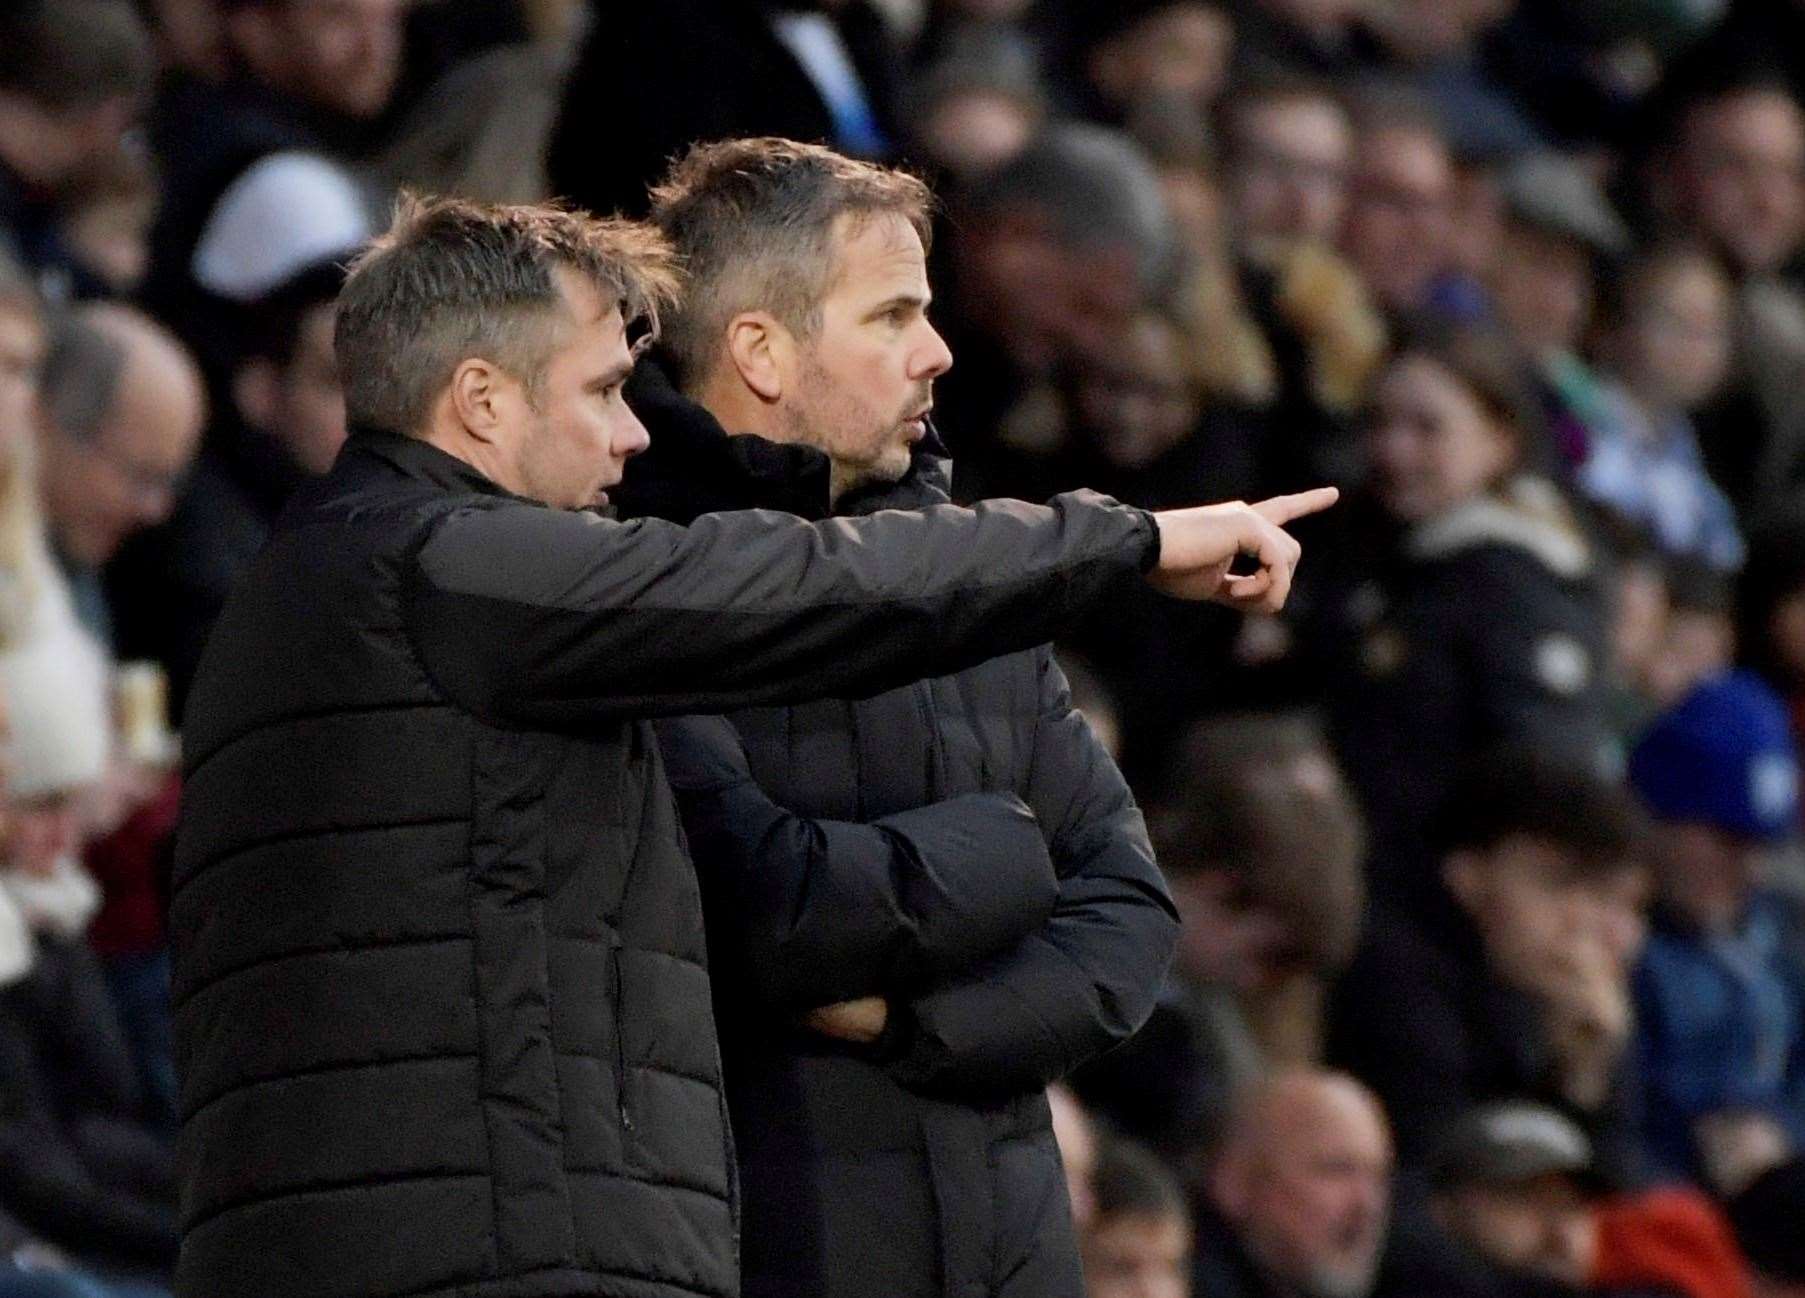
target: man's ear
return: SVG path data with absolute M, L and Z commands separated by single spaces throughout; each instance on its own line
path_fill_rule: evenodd
M 511 379 L 492 363 L 479 357 L 470 357 L 460 362 L 454 370 L 449 389 L 452 410 L 465 431 L 482 443 L 492 443 L 506 422 L 503 406 L 510 398 Z
M 279 398 L 280 378 L 275 363 L 266 357 L 253 357 L 239 366 L 232 379 L 232 397 L 238 416 L 245 425 L 260 432 L 275 431 Z
M 794 355 L 794 340 L 787 329 L 768 312 L 748 311 L 735 316 L 726 327 L 726 346 L 728 358 L 741 382 L 762 400 L 772 404 L 781 400 Z

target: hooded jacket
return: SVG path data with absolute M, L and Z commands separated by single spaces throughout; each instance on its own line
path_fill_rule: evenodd
M 703 890 L 730 1107 L 741 1158 L 745 1219 L 744 1284 L 747 1295 L 995 1295 L 1056 1298 L 1083 1293 L 1060 1162 L 1042 1089 L 1082 1061 L 1131 1035 L 1149 1015 L 1176 942 L 1177 921 L 1129 788 L 1076 710 L 1049 649 L 1045 645 L 862 699 L 740 710 L 728 718 L 660 724 Z M 626 508 L 654 506 L 681 519 L 711 509 L 764 505 L 818 518 L 828 512 L 827 459 L 814 450 L 726 434 L 705 411 L 657 384 L 648 370 L 636 398 L 656 449 L 633 466 L 618 498 Z M 857 516 L 945 502 L 948 466 L 931 438 L 902 482 L 848 493 L 836 511 Z M 842 1047 L 796 1024 L 810 1007 L 873 995 L 890 1001 L 890 1026 L 874 1048 Z
M 728 1298 L 737 1292 L 735 1194 L 698 899 L 647 716 L 873 691 L 1045 640 L 1103 583 L 1152 559 L 1157 537 L 1147 516 L 1093 496 L 1067 496 L 1049 508 L 942 509 L 812 525 L 776 513 L 716 515 L 687 528 L 550 509 L 507 493 L 464 463 L 418 440 L 360 431 L 325 478 L 299 492 L 224 612 L 200 664 L 184 724 L 186 785 L 171 908 L 177 1060 L 182 1084 L 182 1298 L 549 1298 L 561 1295 Z

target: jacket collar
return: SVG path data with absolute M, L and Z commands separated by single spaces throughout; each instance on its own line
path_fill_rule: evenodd
M 420 439 L 362 427 L 354 427 L 341 454 L 340 464 L 378 462 L 408 478 L 429 484 L 451 493 L 471 492 L 533 503 L 495 483 L 470 464 Z
M 704 513 L 741 509 L 773 509 L 813 520 L 886 508 L 918 508 L 947 500 L 951 469 L 944 446 L 933 432 L 917 450 L 910 474 L 897 484 L 875 484 L 849 493 L 830 506 L 830 464 L 827 455 L 811 447 L 773 442 L 754 434 L 730 434 L 707 409 L 678 392 L 655 358 L 640 362 L 628 387 L 628 400 L 650 433 L 650 448 L 629 462 L 623 482 L 610 493 L 624 516 L 653 516 L 685 523 Z

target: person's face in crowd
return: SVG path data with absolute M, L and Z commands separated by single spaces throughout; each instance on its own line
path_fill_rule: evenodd
M 1195 0 L 1175 0 L 1111 38 L 1092 53 L 1089 64 L 1091 78 L 1101 92 L 1114 103 L 1122 106 L 1148 98 L 1188 102 L 1201 111 L 1214 101 L 1224 85 L 1233 41 L 1233 26 L 1227 14 L 1218 7 Z
M 168 63 L 208 76 L 224 76 L 228 66 L 220 16 L 213 0 L 153 0 L 154 28 Z
M 1376 129 L 1358 143 L 1352 194 L 1344 235 L 1344 247 L 1382 304 L 1394 310 L 1407 311 L 1421 306 L 1435 278 L 1449 266 L 1455 172 L 1445 143 L 1436 134 L 1413 126 Z
M 16 304 L 0 303 L 0 461 L 4 461 L 31 433 L 38 387 L 38 376 L 46 349 L 44 328 L 36 311 Z
M 388 105 L 400 77 L 404 49 L 405 19 L 412 0 L 270 0 L 233 14 L 230 29 L 235 44 L 258 78 L 281 90 L 348 117 L 364 119 L 377 117 Z
M 498 409 L 503 423 L 500 440 L 512 446 L 512 464 L 502 469 L 501 485 L 558 509 L 586 509 L 606 502 L 606 490 L 620 482 L 627 460 L 650 445 L 648 433 L 624 400 L 623 389 L 634 363 L 619 305 L 575 274 L 561 268 L 556 273 L 565 308 L 553 349 L 532 392 L 511 378 L 500 384 Z
M 1493 297 L 1503 324 L 1518 344 L 1532 356 L 1540 357 L 1574 351 L 1580 345 L 1595 302 L 1591 255 L 1584 244 L 1563 235 L 1516 222 L 1507 222 L 1501 236 L 1501 247 L 1490 278 Z
M 919 141 L 928 156 L 958 178 L 980 177 L 1005 163 L 1026 145 L 1038 124 L 1038 114 L 1020 99 L 995 91 L 975 90 L 953 93 L 932 106 L 918 130 Z
M 53 111 L 14 96 L 10 101 L 16 115 L 20 146 L 6 161 L 31 186 L 50 191 L 64 185 L 121 145 L 121 140 L 139 116 L 142 104 L 133 97 L 121 97 L 91 105 Z
M 1441 364 L 1424 356 L 1404 355 L 1383 373 L 1376 391 L 1376 407 L 1366 439 L 1375 490 L 1381 502 L 1400 521 L 1411 523 L 1434 517 L 1484 492 L 1512 468 L 1517 457 L 1516 439 L 1482 404 L 1458 377 Z
M 1689 409 L 1701 403 L 1717 389 L 1729 371 L 1732 340 L 1732 303 L 1729 282 L 1708 260 L 1687 256 L 1650 269 L 1632 292 L 1629 312 L 1613 348 L 1624 378 L 1645 399 L 1667 409 Z
M 1735 649 L 1735 630 L 1729 614 L 1705 609 L 1676 607 L 1669 610 L 1663 627 L 1660 649 L 1648 666 L 1644 681 L 1649 697 L 1663 706 L 1675 704 L 1701 682 L 1727 669 L 1733 660 Z
M 1134 249 L 1123 245 L 1071 245 L 1063 242 L 1046 216 L 1025 209 L 991 215 L 959 231 L 962 282 L 970 282 L 969 317 L 981 325 L 1023 370 L 1043 375 L 1063 360 L 1095 354 L 1110 347 L 1139 311 L 1143 298 Z
M 1591 943 L 1608 953 L 1616 970 L 1627 972 L 1644 939 L 1648 882 L 1640 867 L 1626 862 L 1621 869 L 1607 874 L 1579 873 L 1569 855 L 1559 846 L 1527 835 L 1514 835 L 1483 851 L 1458 851 L 1444 864 L 1444 878 L 1451 893 L 1476 925 L 1494 976 L 1513 986 L 1539 988 L 1553 967 L 1564 966 L 1576 944 Z
M 1565 1175 L 1552 1174 L 1516 1185 L 1463 1187 L 1436 1197 L 1435 1212 L 1446 1228 L 1486 1260 L 1506 1270 L 1543 1277 L 1577 1290 L 1585 1285 L 1597 1244 L 1594 1222 L 1579 1191 Z
M 1095 1217 L 1097 1205 L 1092 1180 L 1095 1171 L 1097 1155 L 1095 1131 L 1088 1116 L 1077 1099 L 1067 1087 L 1056 1083 L 1047 1090 L 1055 1140 L 1061 1156 L 1074 1225 L 1083 1233 Z
M 1658 827 L 1655 852 L 1660 890 L 1664 903 L 1706 933 L 1728 933 L 1739 925 L 1755 882 L 1758 844 L 1711 825 L 1688 823 L 1664 823 Z
M 1354 133 L 1343 109 L 1328 98 L 1299 97 L 1269 101 L 1243 109 L 1236 118 L 1227 190 L 1237 234 L 1253 257 L 1302 242 L 1332 243 L 1339 235 L 1347 203 Z
M 1636 688 L 1644 688 L 1646 674 L 1660 653 L 1666 632 L 1669 604 L 1666 580 L 1658 564 L 1645 560 L 1635 560 L 1622 564 L 1613 576 L 1611 639 L 1613 674 L 1618 681 Z
M 1194 432 L 1202 410 L 1186 364 L 1183 338 L 1173 323 L 1152 314 L 1138 317 L 1117 348 L 1089 360 L 1078 379 L 1074 395 L 1078 415 L 1095 450 L 1111 465 L 1126 470 L 1145 468 Z
M 1805 244 L 1805 113 L 1782 92 L 1758 90 L 1699 107 L 1689 118 L 1683 130 L 1677 163 L 1678 199 L 1682 217 L 1726 253 L 1741 271 L 1757 273 L 1778 270 Z
M 1449 261 L 1451 269 L 1483 282 L 1489 279 L 1500 258 L 1503 236 L 1504 209 L 1495 174 L 1485 165 L 1471 165 L 1457 169 L 1453 192 Z
M 1168 212 L 1182 244 L 1201 257 L 1216 260 L 1223 255 L 1222 200 L 1213 177 L 1202 166 L 1180 163 L 1160 166 L 1158 176 Z
M 91 203 L 71 215 L 65 228 L 65 236 L 78 260 L 115 292 L 128 295 L 140 285 L 149 267 L 149 236 L 155 213 L 154 196 L 118 195 Z
M 12 802 L 4 854 L 7 867 L 29 876 L 42 877 L 51 874 L 59 861 L 75 854 L 82 846 L 82 823 L 78 801 L 71 793 L 60 793 L 18 800 Z
M 1190 1273 L 1191 1227 L 1182 1215 L 1117 1214 L 1096 1221 L 1084 1237 L 1082 1253 L 1087 1298 L 1188 1298 L 1191 1292 Z
M 1261 1117 L 1217 1170 L 1212 1189 L 1217 1202 L 1257 1261 L 1281 1281 L 1314 1298 L 1359 1298 L 1371 1291 L 1388 1225 L 1392 1152 L 1389 1134 L 1376 1102 L 1352 1082 L 1337 1079 L 1304 1082 L 1269 1097 Z
M 285 364 L 260 356 L 245 363 L 235 380 L 234 393 L 240 414 L 248 425 L 279 439 L 297 464 L 309 473 L 324 474 L 331 466 L 346 438 L 344 401 L 333 344 L 336 304 L 324 301 L 306 312 L 298 329 L 293 352 Z
M 819 325 L 783 353 L 779 417 L 786 426 L 785 440 L 816 446 L 831 458 L 834 495 L 865 483 L 899 481 L 910 469 L 913 448 L 925 435 L 933 382 L 952 366 L 952 354 L 925 314 L 931 297 L 922 242 L 907 219 L 885 213 L 858 222 L 843 216 L 834 236 L 834 269 L 819 309 Z
M 47 414 L 42 420 L 42 489 L 50 526 L 64 552 L 76 563 L 95 567 L 108 561 L 130 535 L 167 519 L 197 448 L 204 420 L 204 397 L 186 359 L 140 342 L 129 344 L 112 406 L 90 438 L 77 437 L 59 429 Z

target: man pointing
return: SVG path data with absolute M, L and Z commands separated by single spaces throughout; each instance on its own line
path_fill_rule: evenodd
M 809 522 L 773 513 L 715 513 L 690 525 L 609 521 L 591 512 L 648 438 L 620 393 L 634 361 L 630 337 L 676 289 L 664 243 L 646 228 L 542 208 L 485 208 L 450 201 L 410 205 L 352 269 L 342 295 L 336 342 L 353 436 L 330 474 L 295 500 L 221 618 L 195 680 L 185 726 L 187 789 L 172 897 L 182 1128 L 184 1244 L 176 1287 L 185 1298 L 724 1296 L 737 1293 L 735 1197 L 696 890 L 646 717 L 877 691 L 1051 639 L 1106 582 L 1138 567 L 1171 593 L 1269 609 L 1283 604 L 1299 549 L 1281 524 L 1332 502 L 1334 493 L 1150 515 L 1080 492 L 1039 508 L 1012 503 Z M 1239 553 L 1258 556 L 1257 573 L 1228 575 Z

